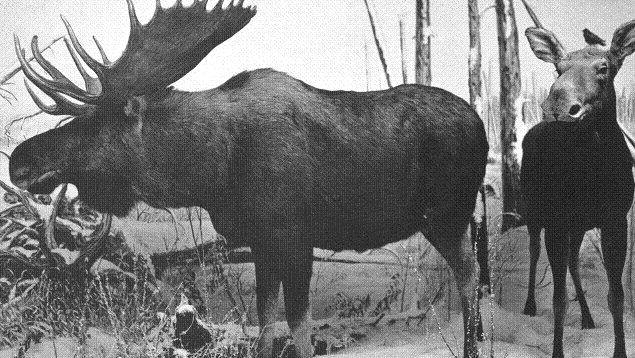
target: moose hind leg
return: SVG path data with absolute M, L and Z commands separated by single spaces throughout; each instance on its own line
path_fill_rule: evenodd
M 310 283 L 312 272 L 312 248 L 303 248 L 292 253 L 293 259 L 289 260 L 283 264 L 282 277 L 286 317 L 295 345 L 296 357 L 301 358 L 309 358 L 313 356 L 313 349 L 311 341 L 312 325 L 310 299 Z
M 472 246 L 472 241 L 468 233 L 467 227 L 469 217 L 462 223 L 451 224 L 453 220 L 448 220 L 449 214 L 444 219 L 434 220 L 428 228 L 422 231 L 427 239 L 444 258 L 453 271 L 456 279 L 462 307 L 464 330 L 464 345 L 463 358 L 478 357 L 477 339 L 478 335 L 478 326 L 480 322 L 480 316 L 478 298 L 478 277 L 476 261 Z
M 523 314 L 535 317 L 537 308 L 535 298 L 535 285 L 537 264 L 540 256 L 541 244 L 540 234 L 541 228 L 538 224 L 529 222 L 527 223 L 530 240 L 529 243 L 530 261 L 530 265 L 527 297 L 524 309 Z
M 569 270 L 573 280 L 576 291 L 576 298 L 579 302 L 581 313 L 581 329 L 591 329 L 596 328 L 590 312 L 582 286 L 579 274 L 579 253 L 585 232 L 583 231 L 575 231 L 571 233 L 571 237 L 569 259 Z
M 613 358 L 619 358 L 626 357 L 625 339 L 623 323 L 624 299 L 624 293 L 621 280 L 626 257 L 627 247 L 627 222 L 625 216 L 618 219 L 614 219 L 610 225 L 605 225 L 602 229 L 601 236 L 602 234 L 601 245 L 604 259 L 604 263 L 609 283 L 608 304 L 613 320 L 615 340 L 615 344 Z
M 255 264 L 257 303 L 257 308 L 260 330 L 260 335 L 257 350 L 257 357 L 262 358 L 269 358 L 273 357 L 274 323 L 276 322 L 277 314 L 276 308 L 278 301 L 281 280 L 276 261 L 277 257 L 268 255 L 264 252 L 252 247 L 253 255 Z

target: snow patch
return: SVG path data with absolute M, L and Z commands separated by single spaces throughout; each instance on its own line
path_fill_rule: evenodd
M 196 310 L 193 305 L 186 304 L 178 307 L 175 312 L 178 315 L 189 313 L 196 314 Z
M 64 259 L 65 263 L 68 265 L 72 264 L 79 256 L 80 252 L 78 251 L 71 251 L 67 249 L 63 248 L 59 248 L 55 249 L 52 249 L 51 252 L 57 254 Z

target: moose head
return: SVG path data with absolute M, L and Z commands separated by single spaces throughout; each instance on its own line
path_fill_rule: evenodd
M 52 105 L 44 104 L 25 82 L 29 93 L 37 105 L 47 114 L 72 116 L 70 123 L 33 137 L 20 144 L 12 153 L 9 166 L 11 181 L 20 188 L 35 193 L 49 193 L 61 183 L 73 183 L 78 189 L 80 199 L 100 211 L 122 216 L 127 214 L 141 194 L 131 178 L 141 168 L 147 169 L 149 162 L 162 162 L 145 155 L 151 143 L 141 143 L 145 140 L 162 141 L 159 135 L 144 139 L 145 127 L 157 125 L 157 121 L 168 116 L 166 106 L 161 102 L 170 101 L 170 94 L 175 91 L 168 86 L 188 73 L 214 48 L 232 36 L 245 26 L 255 14 L 255 8 L 243 6 L 243 1 L 233 2 L 223 9 L 221 0 L 210 11 L 206 9 L 207 1 L 196 1 L 186 9 L 180 0 L 170 8 L 162 8 L 158 1 L 152 20 L 144 26 L 138 21 L 132 1 L 127 0 L 130 23 L 130 35 L 123 54 L 114 63 L 109 60 L 99 42 L 94 39 L 102 58 L 100 62 L 91 57 L 80 43 L 68 21 L 62 17 L 71 41 L 65 39 L 68 50 L 85 83 L 85 89 L 78 87 L 43 57 L 39 49 L 37 36 L 32 37 L 31 48 L 35 59 L 51 79 L 36 72 L 27 61 L 19 40 L 15 36 L 15 49 L 25 76 L 56 103 Z M 96 78 L 89 75 L 81 63 L 80 58 L 96 74 Z M 148 111 L 153 111 L 152 123 L 145 121 Z M 169 124 L 164 126 L 165 132 L 170 130 Z M 153 202 L 152 198 L 146 197 L 146 201 Z M 156 183 L 160 178 L 150 178 Z
M 580 50 L 568 53 L 553 32 L 540 27 L 528 28 L 525 33 L 534 53 L 541 60 L 552 63 L 556 66 L 558 77 L 551 87 L 548 97 L 542 104 L 543 113 L 545 121 L 557 121 L 574 122 L 582 120 L 586 117 L 595 117 L 599 114 L 608 111 L 615 111 L 615 94 L 613 82 L 626 57 L 635 51 L 635 19 L 618 27 L 615 31 L 609 49 L 605 50 L 601 46 L 604 42 L 589 31 L 585 31 L 585 36 L 588 46 Z

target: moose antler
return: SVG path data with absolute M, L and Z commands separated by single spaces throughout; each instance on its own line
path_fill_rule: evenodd
M 243 0 L 234 0 L 226 7 L 222 8 L 223 0 L 219 1 L 210 11 L 206 10 L 207 0 L 195 0 L 191 6 L 184 7 L 182 0 L 178 0 L 172 7 L 162 8 L 159 0 L 157 0 L 154 15 L 148 24 L 142 25 L 137 18 L 132 0 L 127 0 L 130 23 L 130 35 L 125 49 L 120 58 L 113 63 L 108 60 L 102 47 L 98 41 L 94 40 L 102 58 L 102 64 L 90 56 L 79 42 L 69 22 L 62 16 L 63 21 L 67 29 L 72 46 L 66 40 L 67 48 L 84 80 L 86 89 L 81 89 L 43 58 L 37 44 L 37 35 L 32 38 L 32 51 L 37 62 L 51 76 L 52 80 L 39 74 L 29 65 L 17 36 L 14 37 L 16 52 L 25 76 L 54 101 L 55 106 L 48 106 L 42 103 L 27 85 L 29 92 L 38 106 L 44 111 L 51 114 L 69 114 L 75 116 L 83 114 L 102 104 L 123 104 L 131 97 L 153 92 L 164 88 L 182 77 L 195 67 L 211 50 L 232 36 L 245 26 L 256 13 L 255 7 L 243 7 Z M 98 77 L 94 78 L 88 75 L 78 59 L 77 54 Z M 81 104 L 70 101 L 65 96 L 78 100 Z

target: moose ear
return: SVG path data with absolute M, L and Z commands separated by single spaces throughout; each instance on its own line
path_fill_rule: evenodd
M 124 108 L 124 112 L 129 119 L 136 122 L 134 126 L 140 135 L 143 124 L 143 119 L 144 121 L 146 111 L 148 106 L 145 98 L 141 96 L 130 98 Z
M 566 56 L 566 51 L 555 35 L 550 31 L 539 28 L 526 28 L 525 34 L 529 41 L 530 46 L 535 55 L 541 60 L 552 63 L 556 63 Z
M 586 28 L 583 31 L 583 36 L 585 40 L 585 42 L 589 45 L 595 45 L 606 46 L 606 44 L 605 40 L 600 37 L 592 32 Z
M 635 19 L 620 26 L 615 30 L 611 44 L 610 51 L 611 54 L 616 57 L 621 66 L 621 64 L 624 59 L 635 51 Z

